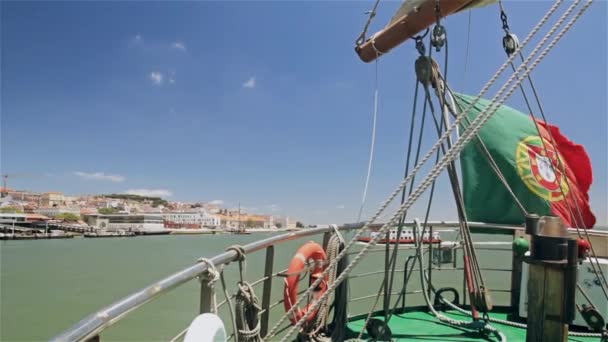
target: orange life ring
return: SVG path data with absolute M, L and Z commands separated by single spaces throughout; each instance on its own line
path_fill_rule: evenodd
M 300 247 L 292 259 L 288 268 L 285 282 L 284 299 L 284 306 L 287 313 L 297 301 L 298 289 L 298 285 L 301 275 L 307 266 L 311 266 L 309 280 L 309 285 L 321 276 L 326 267 L 326 254 L 321 245 L 314 242 L 308 242 Z M 309 310 L 313 302 L 309 300 L 309 304 L 304 309 L 296 308 L 293 313 L 289 318 L 292 324 L 296 324 Z M 324 279 L 313 292 L 313 299 L 318 298 L 327 291 L 327 274 Z M 311 323 L 314 322 L 318 309 L 308 316 L 307 322 Z

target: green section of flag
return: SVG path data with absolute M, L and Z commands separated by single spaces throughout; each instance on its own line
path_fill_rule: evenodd
M 524 215 L 504 185 L 493 170 L 481 147 L 478 138 L 473 138 L 461 152 L 460 160 L 462 175 L 464 202 L 468 220 L 485 222 L 509 224 L 519 224 L 524 222 Z M 516 154 L 518 143 L 529 136 L 539 136 L 536 128 L 530 117 L 508 106 L 501 106 L 480 131 L 478 135 L 485 144 L 489 151 L 514 193 L 528 212 L 546 216 L 551 213 L 550 205 L 547 201 L 533 193 L 522 180 L 517 172 Z M 467 114 L 471 123 L 491 102 L 481 98 Z M 467 109 L 475 98 L 469 96 L 457 94 L 455 99 L 461 111 Z M 468 126 L 468 122 L 462 122 L 461 131 Z

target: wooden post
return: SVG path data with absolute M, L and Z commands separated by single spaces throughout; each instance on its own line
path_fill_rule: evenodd
M 545 341 L 560 342 L 566 342 L 568 338 L 568 325 L 565 318 L 564 298 L 565 290 L 564 286 L 565 282 L 565 270 L 561 267 L 549 266 L 545 264 L 530 264 L 529 270 L 528 293 L 528 327 L 526 337 L 526 342 L 541 342 Z
M 528 300 L 527 311 L 528 318 L 526 336 L 526 342 L 568 342 L 568 324 L 573 318 L 576 277 L 577 247 L 576 241 L 568 238 L 567 230 L 563 222 L 559 217 L 551 216 L 544 216 L 540 218 L 536 215 L 526 215 L 526 232 L 531 235 L 531 242 L 530 257 L 523 257 L 529 265 L 529 275 L 527 287 Z

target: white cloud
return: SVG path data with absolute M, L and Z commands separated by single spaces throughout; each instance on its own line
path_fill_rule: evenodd
M 338 209 L 345 209 L 345 205 L 339 205 L 335 207 Z
M 185 43 L 177 41 L 179 42 L 174 42 L 171 47 L 182 51 L 186 51 Z
M 76 171 L 72 173 L 84 180 L 95 180 L 102 181 L 119 182 L 123 182 L 125 179 L 125 177 L 120 175 L 114 175 L 106 174 L 102 172 L 98 172 L 90 173 L 80 171 Z
M 124 192 L 124 193 L 142 196 L 157 197 L 168 197 L 172 196 L 172 192 L 166 189 L 129 189 Z
M 134 37 L 134 41 L 139 42 L 141 42 L 143 39 L 141 35 L 139 34 L 138 34 Z
M 217 200 L 213 200 L 208 203 L 211 205 L 215 205 L 219 206 L 224 204 L 225 202 L 223 200 L 215 199 Z
M 255 88 L 256 84 L 256 80 L 255 77 L 251 77 L 245 82 L 244 82 L 242 86 L 245 88 Z
M 158 86 L 162 85 L 163 81 L 163 77 L 164 78 L 162 73 L 157 71 L 154 71 L 149 74 L 149 77 L 151 81 L 152 81 L 154 85 L 158 85 Z

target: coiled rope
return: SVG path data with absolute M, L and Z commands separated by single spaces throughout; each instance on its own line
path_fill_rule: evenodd
M 261 326 L 259 318 L 259 314 L 261 310 L 258 299 L 251 285 L 246 282 L 238 283 L 238 291 L 235 298 L 235 311 L 238 341 L 255 342 L 261 342 L 262 340 L 260 333 Z
M 234 312 L 231 312 L 234 328 L 234 333 L 236 341 L 249 342 L 259 342 L 263 341 L 260 335 L 261 327 L 259 318 L 259 314 L 262 310 L 259 304 L 259 301 L 251 285 L 244 280 L 245 263 L 246 255 L 244 248 L 239 245 L 234 245 L 226 248 L 226 251 L 234 251 L 237 255 L 236 259 L 239 264 L 239 282 L 237 283 L 238 289 L 235 297 Z M 230 308 L 232 306 L 229 302 Z

